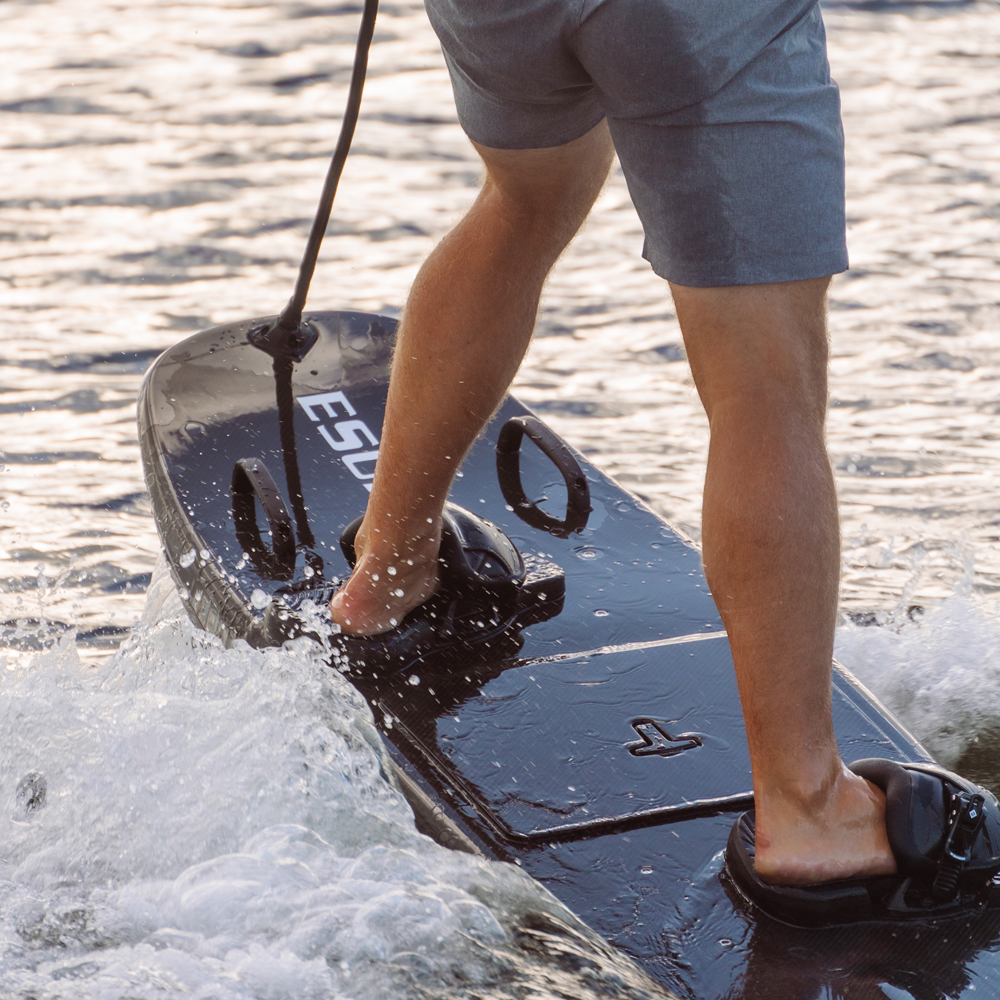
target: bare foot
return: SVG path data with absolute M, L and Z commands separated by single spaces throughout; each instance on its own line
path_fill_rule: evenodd
M 841 766 L 831 788 L 809 797 L 809 801 L 795 800 L 790 796 L 778 794 L 762 795 L 756 810 L 756 872 L 763 881 L 783 885 L 808 884 L 853 877 L 895 874 L 897 870 L 885 829 L 885 796 L 880 789 Z
M 407 540 L 398 544 L 379 537 L 379 533 L 369 531 L 364 522 L 354 543 L 358 559 L 354 570 L 348 581 L 331 599 L 331 616 L 344 634 L 373 635 L 387 631 L 399 624 L 408 612 L 427 601 L 437 590 L 440 585 L 438 554 L 440 546 L 440 525 L 421 538 Z M 377 540 L 373 543 L 370 536 L 374 534 Z

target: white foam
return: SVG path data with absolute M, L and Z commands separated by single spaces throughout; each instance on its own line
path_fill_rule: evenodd
M 155 997 L 284 999 L 455 996 L 474 988 L 483 996 L 511 996 L 506 990 L 556 977 L 577 996 L 646 996 L 648 981 L 625 960 L 612 954 L 549 894 L 515 867 L 445 850 L 416 831 L 407 804 L 389 779 L 368 708 L 352 686 L 317 659 L 316 648 L 305 641 L 282 650 L 227 649 L 180 617 L 149 624 L 151 612 L 117 654 L 98 670 L 82 666 L 70 636 L 33 660 L 9 663 L 0 670 L 0 997 L 79 998 Z M 564 944 L 590 958 L 590 980 L 567 975 L 556 961 L 516 943 L 531 913 L 562 924 Z M 177 608 L 161 572 L 151 589 L 150 611 Z
M 1000 730 L 1000 616 L 991 602 L 958 593 L 913 618 L 905 614 L 885 614 L 881 625 L 860 626 L 849 622 L 838 628 L 835 653 L 838 659 L 870 687 L 943 765 L 953 767 L 983 732 Z

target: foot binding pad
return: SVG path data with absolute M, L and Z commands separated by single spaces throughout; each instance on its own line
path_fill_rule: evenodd
M 808 885 L 786 886 L 767 884 L 755 873 L 755 812 L 743 813 L 732 828 L 726 850 L 726 869 L 740 893 L 769 916 L 796 927 L 822 927 L 866 921 L 935 920 L 964 914 L 988 905 L 1000 905 L 1000 888 L 993 881 L 1000 868 L 1000 805 L 993 793 L 936 765 L 923 763 L 898 763 L 883 759 L 862 759 L 849 768 L 886 792 L 886 831 L 899 871 L 895 875 L 847 879 Z
M 335 634 L 329 637 L 342 667 L 383 676 L 403 670 L 423 657 L 488 651 L 491 643 L 505 648 L 520 629 L 560 613 L 565 590 L 564 574 L 558 566 L 533 560 L 528 567 L 517 548 L 501 529 L 455 504 L 446 505 L 440 551 L 441 587 L 428 601 L 409 612 L 395 628 L 373 636 Z M 318 606 L 328 603 L 335 587 L 281 594 L 280 600 L 267 607 L 257 629 L 262 635 L 253 645 L 273 645 L 298 634 L 311 634 L 296 621 L 295 608 L 308 598 Z M 342 532 L 341 548 L 352 568 L 356 561 L 354 542 L 363 519 L 359 517 Z

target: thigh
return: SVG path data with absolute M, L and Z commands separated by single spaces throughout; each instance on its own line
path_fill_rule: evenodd
M 822 20 L 818 5 L 747 1 L 746 5 L 731 5 L 744 18 L 735 37 L 729 28 L 691 26 L 683 44 L 657 38 L 665 53 L 658 69 L 650 53 L 638 52 L 654 67 L 641 77 L 638 65 L 611 67 L 585 44 L 578 51 L 593 75 L 630 190 L 646 234 L 645 254 L 658 274 L 684 286 L 728 286 L 791 281 L 833 274 L 846 269 L 843 138 L 837 89 L 829 75 Z M 775 32 L 775 18 L 792 12 L 798 17 Z M 597 13 L 587 30 L 608 17 Z M 683 0 L 662 0 L 669 5 L 687 7 Z M 654 32 L 646 32 L 644 45 L 651 46 Z
M 604 117 L 590 78 L 568 43 L 579 20 L 580 0 L 424 0 L 429 19 L 440 40 L 452 81 L 460 123 L 473 141 L 489 148 L 515 150 L 555 147 L 569 143 L 593 129 Z

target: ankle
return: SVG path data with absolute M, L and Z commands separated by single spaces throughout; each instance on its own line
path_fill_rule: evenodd
M 392 566 L 397 571 L 434 562 L 437 558 L 441 542 L 442 519 L 422 518 L 417 522 L 383 519 L 372 525 L 366 517 L 355 539 L 355 551 L 358 565 L 363 561 L 370 561 L 387 567 Z
M 783 855 L 788 845 L 811 839 L 818 843 L 829 837 L 840 837 L 846 829 L 880 826 L 884 832 L 884 795 L 867 781 L 853 774 L 838 760 L 837 770 L 828 780 L 818 783 L 802 781 L 762 792 L 755 790 L 755 807 L 760 846 L 764 848 L 763 854 Z
M 896 863 L 889 845 L 885 825 L 885 798 L 879 789 L 845 769 L 843 780 L 838 780 L 818 811 L 812 812 L 801 809 L 801 802 L 796 802 L 794 810 L 761 803 L 757 808 L 755 868 L 764 881 L 781 884 L 800 884 L 865 875 L 886 875 L 896 872 Z
M 403 558 L 394 553 L 385 559 L 370 551 L 360 557 L 351 576 L 345 585 L 333 595 L 331 602 L 332 619 L 345 633 L 367 635 L 380 633 L 398 625 L 409 611 L 428 600 L 440 587 L 440 575 L 436 554 L 426 558 L 413 555 Z
M 835 750 L 818 758 L 814 755 L 808 763 L 802 763 L 804 755 L 796 760 L 790 769 L 783 771 L 769 769 L 765 774 L 755 774 L 754 792 L 758 810 L 791 816 L 815 817 L 821 815 L 834 803 L 843 792 L 845 783 L 850 784 L 858 780 L 843 764 Z

